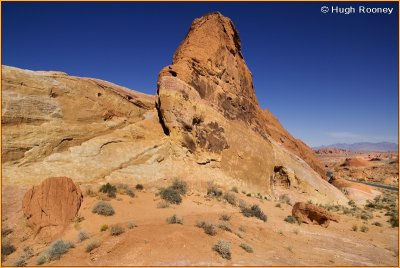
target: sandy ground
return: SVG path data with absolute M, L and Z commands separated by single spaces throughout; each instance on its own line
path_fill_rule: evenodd
M 276 207 L 279 202 L 262 200 L 239 193 L 235 195 L 250 204 L 259 204 L 268 217 L 267 223 L 255 218 L 247 218 L 240 213 L 240 209 L 222 201 L 207 197 L 204 192 L 190 191 L 184 198 L 182 204 L 164 208 L 156 208 L 160 199 L 155 194 L 158 189 L 145 187 L 145 191 L 136 191 L 136 197 L 132 198 L 125 195 L 119 195 L 110 201 L 116 212 L 114 216 L 107 217 L 91 213 L 92 208 L 98 201 L 97 197 L 85 196 L 80 213 L 85 219 L 78 224 L 71 223 L 60 238 L 74 242 L 76 246 L 58 260 L 45 265 L 60 266 L 183 266 L 194 265 L 198 266 L 209 265 L 248 265 L 269 266 L 273 265 L 356 266 L 398 266 L 398 228 L 391 228 L 383 212 L 376 213 L 373 219 L 366 222 L 342 214 L 339 223 L 332 222 L 327 229 L 317 225 L 300 224 L 291 224 L 284 221 L 285 217 L 291 214 L 292 207 L 286 203 Z M 27 265 L 35 265 L 38 257 L 49 244 L 34 239 L 24 221 L 21 209 L 21 201 L 25 188 L 8 186 L 3 188 L 3 223 L 15 230 L 8 237 L 18 250 L 7 257 L 3 265 L 12 265 L 22 253 L 22 247 L 31 246 L 36 255 L 27 261 Z M 201 229 L 195 226 L 197 221 L 203 220 L 219 224 L 222 213 L 231 216 L 230 222 L 233 232 L 219 230 L 216 236 L 209 236 Z M 220 239 L 231 241 L 232 260 L 222 259 L 212 248 Z M 119 224 L 125 228 L 125 232 L 118 236 L 111 236 L 109 231 L 101 232 L 100 227 L 104 224 Z M 166 219 L 175 213 L 183 219 L 183 224 L 167 224 Z M 101 246 L 90 253 L 85 252 L 87 244 L 95 240 L 101 242 Z M 82 230 L 89 233 L 90 238 L 82 242 L 77 242 L 77 234 Z M 367 233 L 351 231 L 354 224 L 360 226 L 365 225 L 370 229 Z M 239 246 L 242 242 L 253 246 L 254 253 L 248 253 Z M 133 223 L 138 226 L 129 230 L 128 223 Z M 370 224 L 377 221 L 381 223 L 382 227 Z M 238 231 L 240 226 L 245 227 L 245 232 Z

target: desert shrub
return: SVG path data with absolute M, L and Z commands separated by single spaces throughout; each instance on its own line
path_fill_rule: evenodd
M 172 184 L 171 187 L 173 189 L 180 193 L 178 194 L 185 195 L 187 191 L 187 189 L 188 187 L 186 182 L 182 180 L 178 179 L 175 179 Z
M 363 225 L 360 229 L 361 232 L 368 232 L 369 228 L 367 226 Z
M 53 242 L 41 257 L 37 260 L 37 264 L 40 265 L 51 261 L 60 259 L 61 256 L 69 251 L 69 249 L 74 247 L 73 243 L 69 241 L 58 240 L 54 242 Z
M 258 218 L 263 221 L 265 222 L 267 221 L 267 217 L 263 212 L 258 205 L 255 204 L 250 207 L 245 207 L 241 208 L 241 212 L 244 216 L 249 217 L 254 217 Z
M 281 208 L 281 204 L 279 203 L 278 203 L 274 206 L 280 208 Z
M 213 197 L 221 197 L 223 193 L 222 190 L 219 189 L 218 186 L 216 186 L 213 182 L 209 182 L 208 184 L 207 191 L 207 195 Z
M 161 198 L 170 203 L 175 204 L 179 204 L 182 202 L 182 198 L 179 191 L 173 188 L 169 187 L 167 188 L 162 188 L 159 193 L 161 197 Z
M 231 191 L 237 193 L 239 193 L 239 191 L 237 187 L 235 186 L 231 188 Z
M 88 187 L 86 190 L 86 195 L 92 197 L 98 196 L 96 195 L 98 194 L 94 191 L 93 191 L 91 187 Z
M 231 216 L 224 214 L 222 215 L 221 215 L 219 219 L 223 221 L 229 221 L 231 218 Z
M 129 222 L 127 226 L 129 228 L 127 229 L 132 229 L 136 227 L 137 227 L 137 225 L 131 222 Z
M 175 214 L 173 215 L 166 220 L 168 224 L 183 224 L 183 222 L 182 218 L 181 218 Z
M 239 231 L 244 232 L 246 232 L 246 228 L 242 225 L 239 227 Z
M 239 208 L 242 208 L 240 209 L 247 207 L 248 205 L 244 200 L 240 199 L 239 200 L 238 204 Z
M 88 233 L 84 231 L 80 231 L 78 234 L 78 239 L 77 237 L 78 242 L 81 242 L 89 238 L 89 234 Z
M 170 203 L 164 200 L 160 201 L 157 205 L 157 208 L 168 208 L 170 205 Z
M 133 190 L 129 188 L 125 190 L 125 193 L 129 196 L 133 198 L 134 196 L 135 198 L 135 194 Z
M 196 223 L 196 227 L 201 228 L 203 228 L 206 223 L 205 221 L 197 221 Z
M 203 229 L 205 233 L 211 236 L 215 236 L 217 233 L 217 228 L 214 224 L 205 222 L 206 221 L 198 221 L 196 224 L 196 226 Z
M 22 258 L 26 259 L 25 260 L 29 259 L 34 256 L 34 254 L 33 250 L 30 246 L 26 246 L 23 250 L 23 253 Z
M 10 241 L 6 240 L 3 239 L 2 242 L 1 253 L 3 256 L 7 256 L 11 254 L 16 251 L 16 249 L 14 245 L 12 245 Z
M 291 201 L 288 195 L 287 194 L 283 194 L 279 196 L 279 202 L 284 203 L 286 204 L 291 205 Z
M 389 220 L 388 221 L 392 227 L 397 227 L 399 226 L 398 217 L 398 211 L 396 210 L 389 210 L 386 214 L 385 212 L 385 216 L 389 216 Z
M 94 240 L 96 241 L 92 241 L 87 244 L 86 249 L 85 251 L 88 252 L 90 252 L 95 249 L 99 247 L 100 247 L 101 244 L 100 241 Z
M 142 184 L 138 184 L 135 186 L 136 190 L 139 190 L 140 191 L 144 189 L 144 186 Z
M 223 221 L 219 223 L 218 227 L 223 230 L 230 232 L 232 232 L 232 229 L 229 223 L 224 221 Z
M 34 254 L 33 253 L 33 249 L 30 247 L 28 246 L 23 249 L 23 255 L 16 259 L 13 266 L 22 267 L 27 265 L 26 260 L 32 258 Z
M 62 255 L 69 251 L 69 249 L 74 247 L 73 243 L 69 241 L 58 240 L 58 241 L 53 242 L 47 252 L 50 260 L 55 260 L 59 259 Z
M 245 250 L 245 251 L 249 253 L 253 253 L 253 248 L 249 245 L 245 243 L 241 243 L 240 246 L 241 248 Z
M 367 200 L 365 207 L 366 208 L 374 209 L 379 210 L 383 209 L 387 211 L 389 213 L 395 211 L 397 212 L 397 195 L 389 191 L 384 191 L 382 195 L 377 196 L 372 200 Z
M 117 188 L 113 185 L 109 183 L 106 184 L 101 186 L 99 191 L 103 193 L 107 193 L 108 196 L 115 199 L 116 195 Z
M 100 201 L 93 207 L 92 212 L 101 215 L 108 216 L 112 216 L 115 212 L 112 206 L 108 203 L 104 201 Z
M 23 267 L 27 265 L 26 260 L 24 258 L 20 257 L 21 258 L 16 259 L 14 263 L 14 266 L 19 267 Z
M 117 192 L 120 194 L 124 194 L 129 196 L 133 198 L 134 196 L 135 198 L 135 194 L 134 192 L 130 187 L 129 185 L 122 183 L 120 183 L 116 185 Z
M 45 255 L 41 255 L 37 260 L 36 263 L 37 265 L 41 265 L 47 262 L 47 259 Z
M 367 213 L 363 213 L 365 212 L 361 213 L 360 218 L 363 220 L 367 220 L 371 217 L 373 216 L 371 215 L 370 215 Z
M 358 230 L 358 226 L 357 225 L 353 225 L 352 227 L 352 231 L 357 231 Z
M 113 236 L 117 236 L 125 232 L 124 228 L 119 225 L 112 225 L 110 228 L 110 234 Z
M 3 226 L 1 232 L 2 237 L 5 237 L 13 232 L 13 231 L 12 229 L 7 227 L 8 226 Z
M 379 227 L 383 226 L 382 225 L 382 224 L 378 222 L 375 222 L 371 224 Z
M 100 231 L 102 232 L 106 231 L 108 229 L 108 225 L 107 224 L 103 224 L 102 226 L 101 224 Z
M 217 252 L 221 257 L 230 260 L 231 258 L 231 247 L 230 242 L 224 240 L 220 240 L 213 246 L 213 250 Z
M 226 192 L 223 196 L 224 199 L 230 204 L 234 206 L 236 206 L 237 202 L 236 196 L 232 193 L 228 192 Z
M 233 233 L 240 238 L 243 238 L 243 234 L 242 233 L 238 231 L 234 231 Z
M 394 227 L 398 227 L 399 226 L 398 213 L 397 211 L 391 215 L 390 216 L 389 220 L 388 221 L 391 225 L 394 229 Z
M 292 224 L 297 223 L 297 221 L 296 217 L 295 217 L 291 215 L 287 216 L 284 220 L 287 222 Z
M 348 205 L 352 206 L 350 207 L 355 207 L 356 205 L 354 200 L 350 200 L 348 203 Z

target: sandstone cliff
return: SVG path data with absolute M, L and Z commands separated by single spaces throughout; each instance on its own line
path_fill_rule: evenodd
M 300 141 L 293 138 L 269 112 L 260 109 L 254 91 L 251 74 L 242 56 L 239 34 L 230 20 L 218 13 L 212 13 L 194 21 L 186 37 L 175 53 L 172 64 L 160 71 L 156 97 L 143 94 L 97 79 L 73 77 L 61 72 L 36 72 L 3 66 L 2 70 L 3 182 L 7 184 L 25 183 L 34 184 L 46 177 L 57 176 L 66 176 L 78 181 L 122 181 L 132 183 L 179 177 L 195 182 L 212 180 L 228 187 L 235 185 L 247 190 L 274 196 L 282 189 L 304 194 L 305 198 L 314 198 L 321 201 L 345 203 L 346 199 L 342 193 L 319 176 L 322 170 L 312 151 Z

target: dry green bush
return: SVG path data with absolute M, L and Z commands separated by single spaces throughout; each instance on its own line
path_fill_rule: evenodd
M 217 228 L 214 224 L 205 222 L 206 221 L 198 221 L 196 224 L 196 226 L 203 229 L 205 233 L 211 236 L 215 236 L 217 233 Z
M 245 250 L 245 251 L 249 253 L 253 253 L 253 248 L 249 245 L 245 243 L 241 243 L 240 246 L 241 248 Z
M 232 232 L 232 228 L 230 224 L 227 222 L 223 221 L 219 223 L 218 226 L 220 229 L 230 232 Z
M 265 222 L 267 221 L 267 217 L 264 213 L 260 208 L 258 205 L 255 204 L 250 207 L 243 207 L 241 208 L 241 212 L 244 216 L 249 217 L 254 217 L 258 218 L 263 221 Z
M 171 216 L 172 217 L 167 218 L 167 222 L 170 224 L 183 224 L 183 222 L 182 218 L 181 218 L 175 214 Z
M 223 221 L 229 221 L 231 218 L 231 216 L 224 214 L 222 215 L 221 215 L 219 219 Z
M 213 250 L 217 252 L 223 258 L 230 260 L 231 258 L 231 247 L 230 242 L 224 240 L 220 240 L 213 246 Z
M 110 234 L 113 236 L 117 236 L 125 232 L 124 228 L 119 225 L 115 224 L 117 225 L 112 225 L 110 228 Z
M 89 234 L 85 231 L 80 231 L 78 234 L 78 239 L 77 237 L 78 242 L 81 242 L 88 239 L 89 238 Z
M 224 199 L 230 204 L 234 206 L 238 205 L 237 204 L 237 200 L 235 194 L 230 192 L 226 192 L 223 196 Z
M 100 247 L 101 243 L 100 241 L 94 240 L 96 241 L 92 241 L 87 244 L 85 251 L 88 252 L 88 253 L 97 248 Z
M 51 261 L 60 259 L 60 257 L 69 251 L 69 249 L 74 247 L 73 243 L 69 241 L 58 240 L 54 242 L 53 242 L 45 252 L 38 258 L 37 262 L 38 266 Z
M 93 207 L 92 212 L 93 213 L 100 214 L 98 215 L 110 216 L 114 215 L 115 212 L 112 206 L 108 203 L 104 201 L 100 201 Z
M 109 183 L 105 183 L 107 184 L 102 185 L 99 190 L 99 192 L 105 193 L 109 196 L 108 197 L 114 198 L 116 197 L 116 193 L 117 189 L 116 186 L 113 185 Z
M 208 196 L 215 197 L 221 197 L 223 193 L 222 190 L 218 189 L 220 188 L 212 182 L 208 182 L 207 193 Z

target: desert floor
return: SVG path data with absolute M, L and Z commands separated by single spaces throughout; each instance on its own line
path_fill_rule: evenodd
M 236 197 L 250 204 L 258 204 L 269 218 L 265 222 L 253 217 L 246 217 L 241 214 L 239 207 L 230 205 L 223 198 L 219 200 L 206 196 L 206 190 L 191 189 L 183 198 L 181 205 L 171 205 L 166 208 L 159 208 L 160 199 L 157 187 L 146 184 L 144 190 L 135 192 L 135 198 L 118 193 L 116 198 L 110 199 L 97 193 L 91 196 L 87 195 L 88 185 L 81 185 L 84 195 L 84 200 L 79 213 L 84 219 L 70 224 L 59 239 L 72 241 L 75 246 L 59 259 L 43 265 L 62 266 L 99 266 L 166 265 L 170 266 L 191 265 L 201 266 L 206 265 L 291 265 L 368 266 L 372 265 L 387 266 L 398 266 L 398 228 L 391 228 L 384 210 L 374 210 L 372 219 L 364 220 L 338 212 L 340 219 L 339 223 L 333 222 L 326 228 L 316 225 L 289 223 L 284 220 L 291 212 L 292 206 L 284 202 L 260 199 L 241 192 L 235 193 Z M 14 231 L 6 237 L 16 247 L 16 251 L 7 257 L 3 265 L 12 265 L 23 253 L 23 248 L 30 247 L 33 251 L 33 256 L 27 260 L 27 265 L 36 265 L 36 261 L 50 243 L 45 243 L 34 237 L 31 230 L 26 226 L 21 207 L 22 197 L 27 188 L 12 186 L 3 186 L 3 224 Z M 199 221 L 206 221 L 218 225 L 222 222 L 219 218 L 223 214 L 230 216 L 228 223 L 232 231 L 227 231 L 220 228 L 215 236 L 211 236 L 195 225 Z M 92 213 L 92 208 L 101 199 L 108 199 L 115 211 L 114 216 L 103 216 Z M 231 260 L 223 259 L 212 247 L 221 239 L 231 242 Z M 109 226 L 117 224 L 124 228 L 125 232 L 117 236 L 112 236 L 109 230 L 101 232 L 100 227 L 105 224 Z M 183 224 L 170 224 L 165 220 L 175 214 L 183 219 Z M 100 246 L 89 253 L 85 252 L 87 245 L 94 241 L 98 242 Z M 250 245 L 255 252 L 249 254 L 239 246 L 243 243 Z M 89 238 L 81 242 L 77 240 L 80 231 L 88 234 Z M 365 233 L 359 230 L 365 225 L 368 229 Z M 357 232 L 351 229 L 357 224 Z M 381 226 L 372 225 L 379 221 Z M 91 185 L 94 190 L 99 185 Z M 137 226 L 130 229 L 132 223 Z

